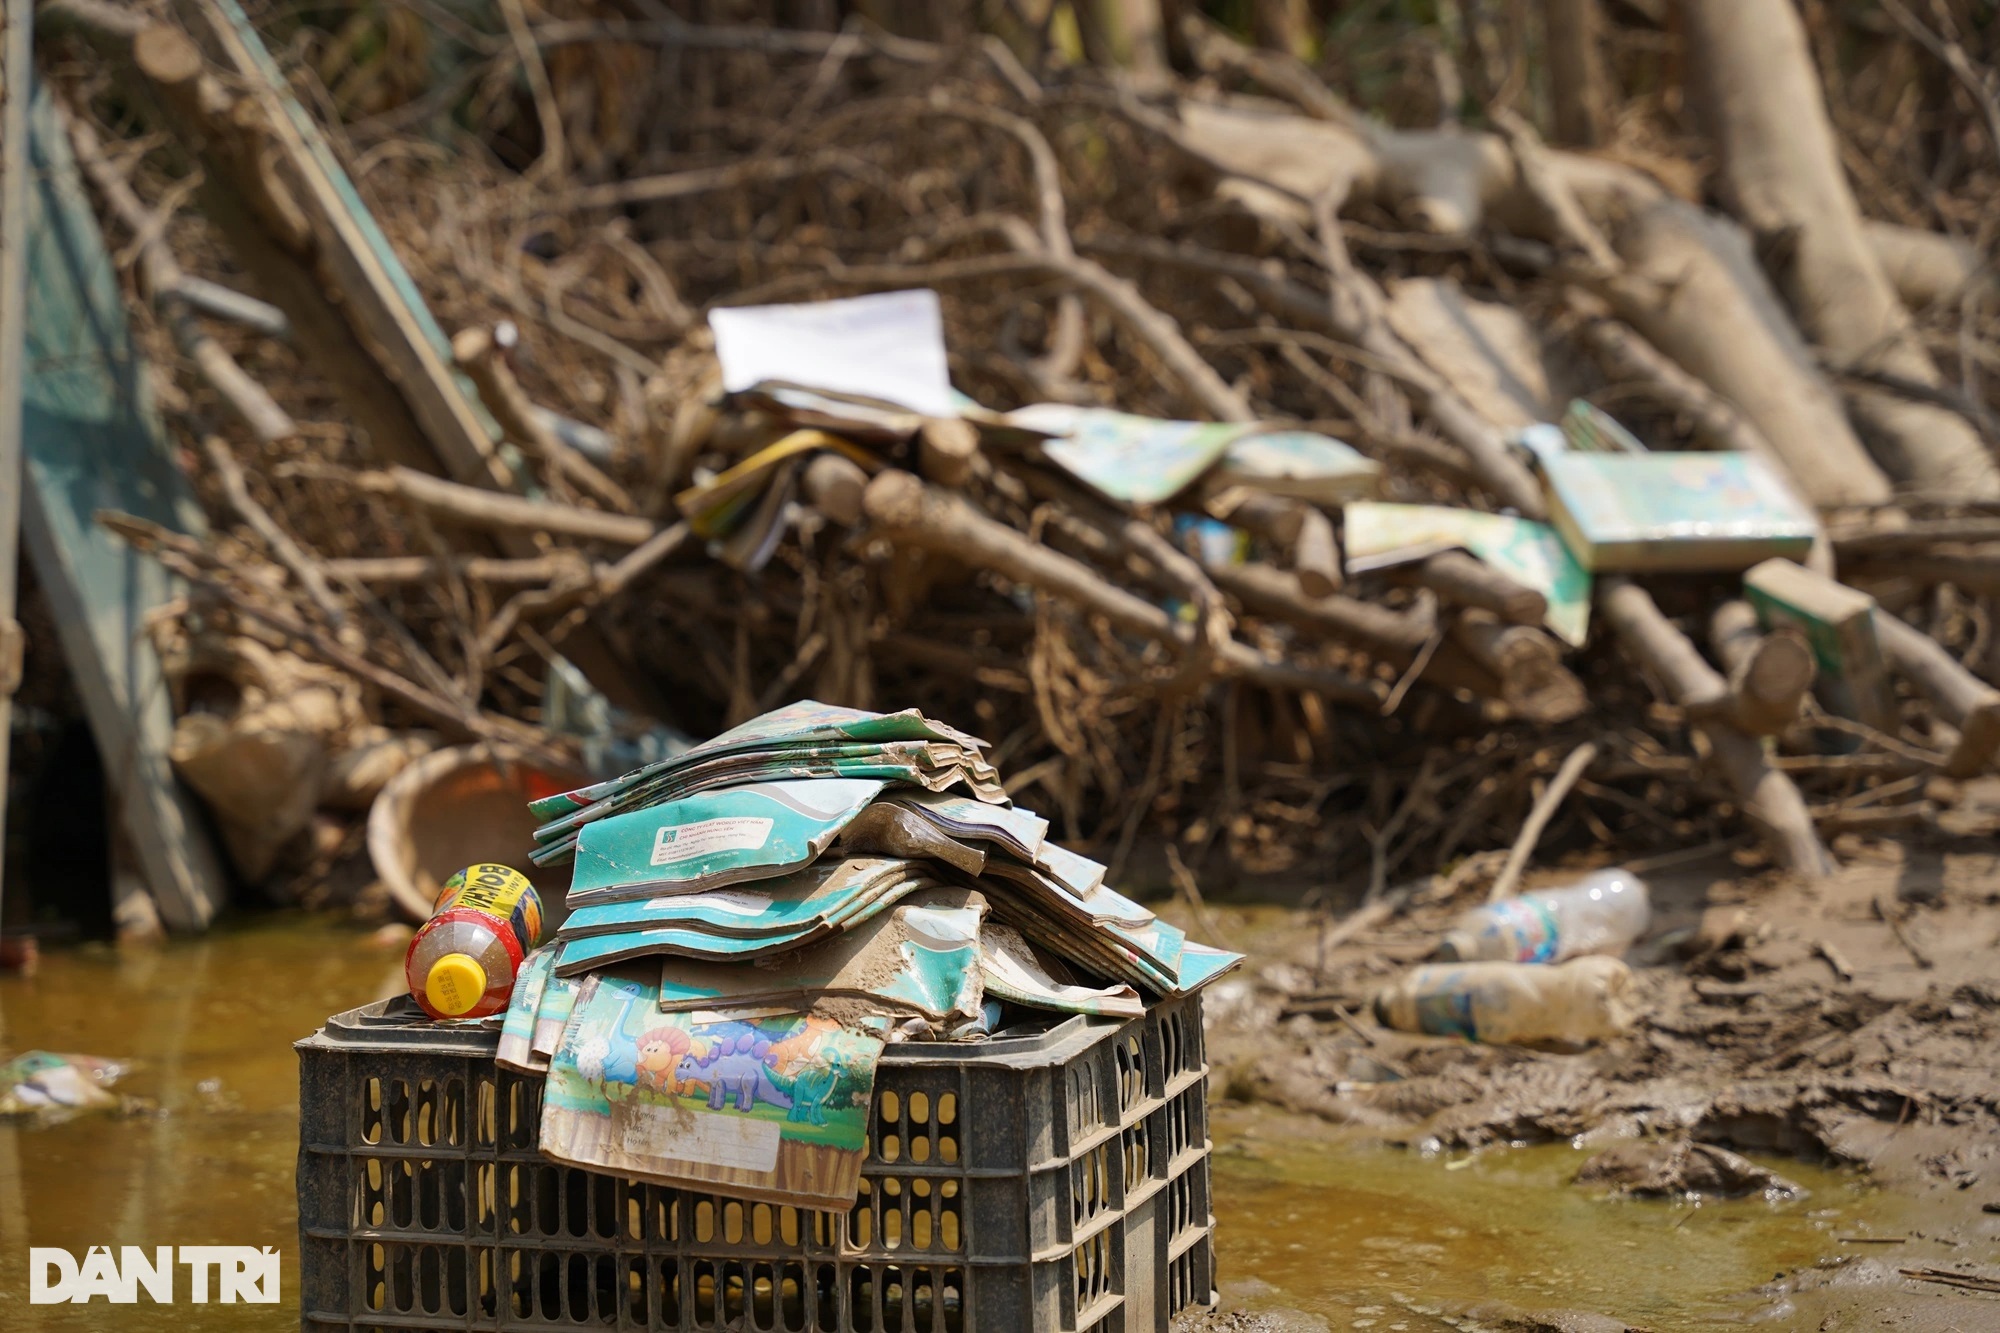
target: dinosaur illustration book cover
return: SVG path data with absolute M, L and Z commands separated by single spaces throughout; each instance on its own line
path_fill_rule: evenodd
M 857 1195 L 880 1041 L 821 1018 L 766 1010 L 727 1014 L 659 1012 L 657 978 L 610 970 L 585 978 L 563 1039 L 550 1064 L 543 1105 L 540 1149 L 555 1160 L 668 1184 L 722 1189 L 736 1196 L 838 1211 L 850 1209 Z

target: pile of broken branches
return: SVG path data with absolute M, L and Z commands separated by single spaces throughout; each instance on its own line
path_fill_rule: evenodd
M 1287 871 L 1372 890 L 1511 841 L 1525 820 L 1551 844 L 1597 837 L 1637 856 L 1719 841 L 1806 875 L 1825 872 L 1834 833 L 1937 825 L 1950 782 L 1985 770 L 2000 732 L 1988 665 L 2000 538 L 2000 468 L 1977 369 L 1993 355 L 1980 250 L 1937 227 L 1991 220 L 1993 94 L 1974 75 L 1932 119 L 1957 195 L 1892 165 L 1900 146 L 1828 114 L 1820 67 L 1790 0 L 1690 0 L 1682 30 L 1729 212 L 1703 207 L 1656 96 L 1594 152 L 1552 146 L 1500 96 L 1481 118 L 1400 128 L 1365 117 L 1294 52 L 1255 48 L 1192 16 L 1147 77 L 1063 60 L 1048 34 L 898 36 L 860 20 L 834 31 L 694 25 L 653 4 L 631 21 L 501 0 L 486 30 L 455 17 L 432 56 L 358 70 L 359 39 L 256 13 L 273 65 L 214 0 L 190 0 L 178 19 L 92 0 L 46 0 L 42 56 L 72 148 L 129 275 L 136 323 L 215 531 L 197 538 L 111 515 L 104 521 L 185 579 L 190 593 L 162 630 L 190 717 L 204 651 L 231 659 L 239 711 L 328 692 L 316 727 L 346 785 L 323 776 L 280 843 L 329 807 L 363 805 L 418 731 L 509 746 L 557 770 L 582 763 L 546 706 L 552 664 L 572 661 L 614 707 L 703 735 L 793 697 L 926 711 L 988 734 L 1004 771 L 1117 866 L 1155 837 L 1208 873 Z M 914 287 L 942 294 L 954 385 L 992 409 L 1052 400 L 1183 419 L 1298 422 L 1348 440 L 1384 467 L 1384 498 L 1546 517 L 1543 487 L 1509 437 L 1578 396 L 1609 406 L 1653 447 L 1745 450 L 1773 461 L 1828 525 L 1812 563 L 1871 594 L 1898 693 L 1894 715 L 1847 719 L 1814 705 L 1796 641 L 1762 632 L 1730 576 L 1598 580 L 1592 642 L 1576 651 L 1545 630 L 1543 595 L 1456 550 L 1365 577 L 1344 576 L 1337 510 L 1264 495 L 1227 513 L 1255 542 L 1251 560 L 1204 560 L 1176 540 L 1175 513 L 1213 514 L 1199 489 L 1160 507 L 1121 505 L 963 421 L 934 420 L 807 468 L 758 561 L 693 531 L 674 501 L 797 427 L 720 386 L 707 310 Z M 1895 6 L 1906 60 L 1966 61 L 1957 36 Z M 377 226 L 415 283 L 408 303 L 370 245 Z M 238 863 L 255 880 L 298 871 L 277 845 Z M 1849 171 L 1902 225 L 1863 219 Z M 453 336 L 444 346 L 411 317 L 426 306 Z

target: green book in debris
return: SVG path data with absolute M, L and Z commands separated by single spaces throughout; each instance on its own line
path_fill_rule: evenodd
M 1687 572 L 1740 570 L 1773 557 L 1801 558 L 1808 552 L 1819 530 L 1816 515 L 1766 460 L 1748 453 L 1698 452 L 1633 454 L 1568 452 L 1543 459 L 1552 524 L 1584 568 L 1594 572 Z

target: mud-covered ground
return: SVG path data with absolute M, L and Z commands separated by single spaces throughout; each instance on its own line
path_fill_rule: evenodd
M 1647 874 L 1656 908 L 1653 930 L 1631 953 L 1645 1012 L 1628 1038 L 1572 1053 L 1490 1047 L 1382 1030 L 1369 1014 L 1374 992 L 1430 952 L 1442 928 L 1467 902 L 1420 902 L 1378 929 L 1323 951 L 1317 922 L 1301 916 L 1250 935 L 1251 964 L 1216 988 L 1208 1005 L 1211 1051 L 1224 1097 L 1274 1104 L 1418 1149 L 1475 1150 L 1559 1139 L 1618 1153 L 1584 1169 L 1582 1188 L 1767 1189 L 1769 1180 L 1733 1177 L 1729 1155 L 1686 1150 L 1688 1143 L 1860 1167 L 1919 1220 L 1899 1241 L 1849 1246 L 1813 1267 L 1781 1274 L 1760 1293 L 1776 1327 L 1808 1329 L 2000 1330 L 2000 841 L 1963 838 L 1917 844 L 1845 838 L 1839 876 L 1815 885 L 1745 871 L 1722 854 Z M 1587 1319 L 1484 1311 L 1477 1326 L 1623 1328 L 1624 1322 Z M 1982 784 L 1963 798 L 1965 827 L 1991 826 L 2000 784 Z M 1556 871 L 1529 882 L 1560 882 Z

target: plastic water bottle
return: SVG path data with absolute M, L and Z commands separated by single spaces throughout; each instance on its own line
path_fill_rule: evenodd
M 1556 889 L 1531 891 L 1511 899 L 1477 908 L 1463 915 L 1439 945 L 1439 957 L 1447 961 L 1499 961 L 1546 964 L 1586 954 L 1619 954 L 1645 933 L 1650 923 L 1649 895 L 1645 882 L 1622 868 L 1595 871 L 1572 885 Z
M 1420 966 L 1378 994 L 1373 1003 L 1378 1022 L 1397 1030 L 1456 1036 L 1487 1043 L 1586 1043 L 1618 1036 L 1628 1031 L 1637 1017 L 1631 970 L 1619 959 L 1592 955 L 1550 967 L 1507 962 L 1473 962 Z
M 535 947 L 542 927 L 542 906 L 537 891 L 523 874 L 505 865 L 480 862 L 452 875 L 441 891 L 430 919 L 411 940 L 405 961 L 406 980 L 412 995 L 431 1018 L 481 1018 L 505 1009 L 524 956 Z

